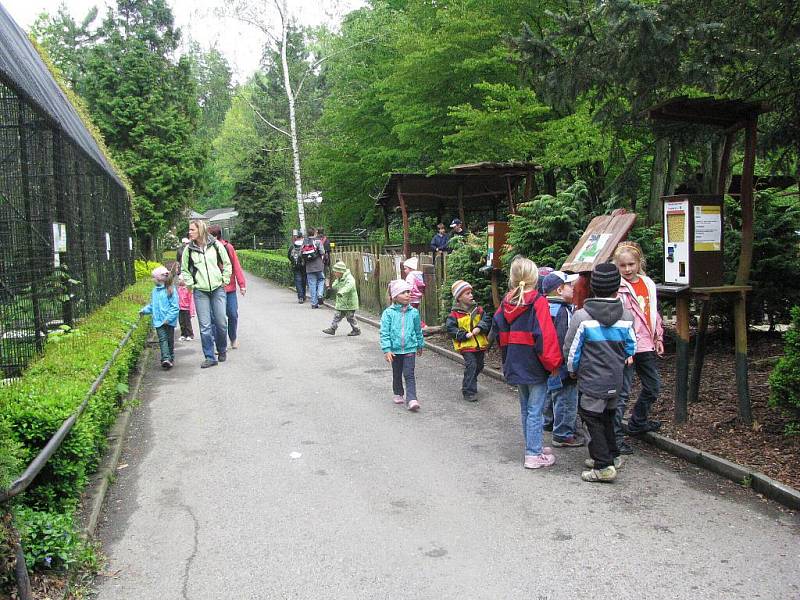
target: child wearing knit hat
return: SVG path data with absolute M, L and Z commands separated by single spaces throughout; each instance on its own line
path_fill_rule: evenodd
M 618 396 L 623 386 L 623 371 L 625 364 L 630 362 L 636 350 L 636 338 L 633 327 L 633 318 L 617 296 L 620 280 L 620 274 L 616 266 L 610 262 L 596 265 L 591 275 L 591 287 L 596 297 L 586 300 L 582 309 L 574 312 L 562 350 L 567 359 L 567 369 L 572 377 L 576 377 L 580 399 L 578 410 L 590 435 L 588 446 L 590 457 L 585 463 L 589 470 L 582 472 L 581 477 L 586 482 L 613 482 L 623 463 L 614 433 L 614 418 Z
M 416 412 L 421 408 L 416 394 L 415 363 L 416 356 L 421 356 L 425 345 L 423 337 L 419 312 L 410 305 L 411 295 L 411 286 L 405 280 L 399 279 L 389 282 L 389 294 L 393 303 L 382 312 L 380 330 L 380 344 L 386 361 L 392 365 L 394 404 L 406 404 L 409 411 Z M 405 380 L 405 389 L 402 381 Z
M 485 312 L 483 308 L 474 301 L 472 285 L 463 280 L 457 280 L 452 284 L 451 289 L 454 301 L 452 309 L 445 322 L 445 329 L 453 339 L 454 349 L 462 355 L 464 362 L 464 374 L 462 384 L 462 397 L 467 401 L 473 402 L 477 400 L 477 377 L 484 370 L 485 354 L 489 344 L 487 336 L 491 328 L 492 320 L 492 315 Z
M 322 332 L 334 336 L 341 320 L 346 318 L 352 329 L 347 336 L 358 336 L 361 332 L 355 317 L 355 313 L 359 306 L 359 301 L 355 279 L 346 264 L 342 261 L 337 261 L 332 267 L 333 281 L 330 288 L 335 292 L 335 311 L 332 324 Z
M 172 368 L 175 360 L 174 351 L 174 331 L 178 321 L 179 311 L 178 293 L 175 291 L 173 283 L 175 273 L 163 266 L 157 266 L 151 273 L 154 285 L 151 295 L 150 303 L 145 306 L 139 311 L 140 315 L 152 315 L 151 323 L 157 334 L 161 356 L 161 364 L 164 369 Z

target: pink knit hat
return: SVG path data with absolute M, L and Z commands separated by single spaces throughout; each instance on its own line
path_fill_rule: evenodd
M 403 292 L 411 290 L 411 286 L 405 281 L 400 279 L 390 281 L 389 286 L 389 292 L 392 299 L 393 299 Z
M 151 274 L 153 278 L 162 281 L 166 280 L 169 274 L 169 270 L 163 266 L 158 266 L 152 270 Z

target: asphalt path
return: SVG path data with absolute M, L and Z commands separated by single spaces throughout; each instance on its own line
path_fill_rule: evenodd
M 349 326 L 343 321 L 336 338 L 322 334 L 333 312 L 297 304 L 293 293 L 251 276 L 246 297 L 240 301 L 240 347 L 220 366 L 200 371 L 200 342 L 177 342 L 177 362 L 173 371 L 161 371 L 155 351 L 98 532 L 109 561 L 96 582 L 95 595 L 102 600 L 141 599 L 523 599 L 800 598 L 800 518 L 744 489 L 663 455 L 640 449 L 611 485 L 582 483 L 580 473 L 587 449 L 556 449 L 557 463 L 547 470 L 524 470 L 518 399 L 512 387 L 482 378 L 479 403 L 464 403 L 460 397 L 461 366 L 429 351 L 416 363 L 421 412 L 414 414 L 391 403 L 391 372 L 379 349 L 377 330 L 365 324 L 361 337 L 346 337 Z

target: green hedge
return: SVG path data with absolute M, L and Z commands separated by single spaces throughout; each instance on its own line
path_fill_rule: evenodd
M 292 287 L 294 284 L 293 274 L 290 262 L 285 253 L 278 254 L 278 252 L 251 250 L 237 250 L 237 254 L 243 269 L 256 275 L 282 285 Z
M 120 409 L 118 399 L 126 392 L 129 375 L 141 352 L 150 327 L 149 319 L 139 319 L 138 311 L 148 300 L 152 283 L 141 280 L 83 320 L 76 328 L 47 343 L 42 356 L 30 365 L 21 378 L 0 389 L 0 480 L 0 484 L 7 485 L 40 451 L 62 423 L 80 404 L 93 383 L 132 325 L 138 324 L 125 348 L 121 351 L 103 382 L 68 436 L 28 490 L 15 500 L 16 518 L 30 564 L 52 568 L 69 566 L 70 559 L 64 547 L 74 548 L 76 553 L 86 551 L 74 536 L 75 511 L 90 474 L 96 469 L 106 445 L 106 436 Z M 50 548 L 48 539 L 73 540 L 59 548 Z
M 786 410 L 789 414 L 793 424 L 790 428 L 792 432 L 797 432 L 800 421 L 800 307 L 796 306 L 791 309 L 792 322 L 784 335 L 784 355 L 778 362 L 769 379 L 770 389 L 770 405 Z

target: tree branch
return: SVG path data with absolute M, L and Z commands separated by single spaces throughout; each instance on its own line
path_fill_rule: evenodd
M 276 131 L 286 136 L 291 138 L 290 133 L 272 123 L 261 114 L 255 106 L 251 103 L 249 99 L 240 94 L 237 96 L 244 100 L 257 116 L 267 125 Z

